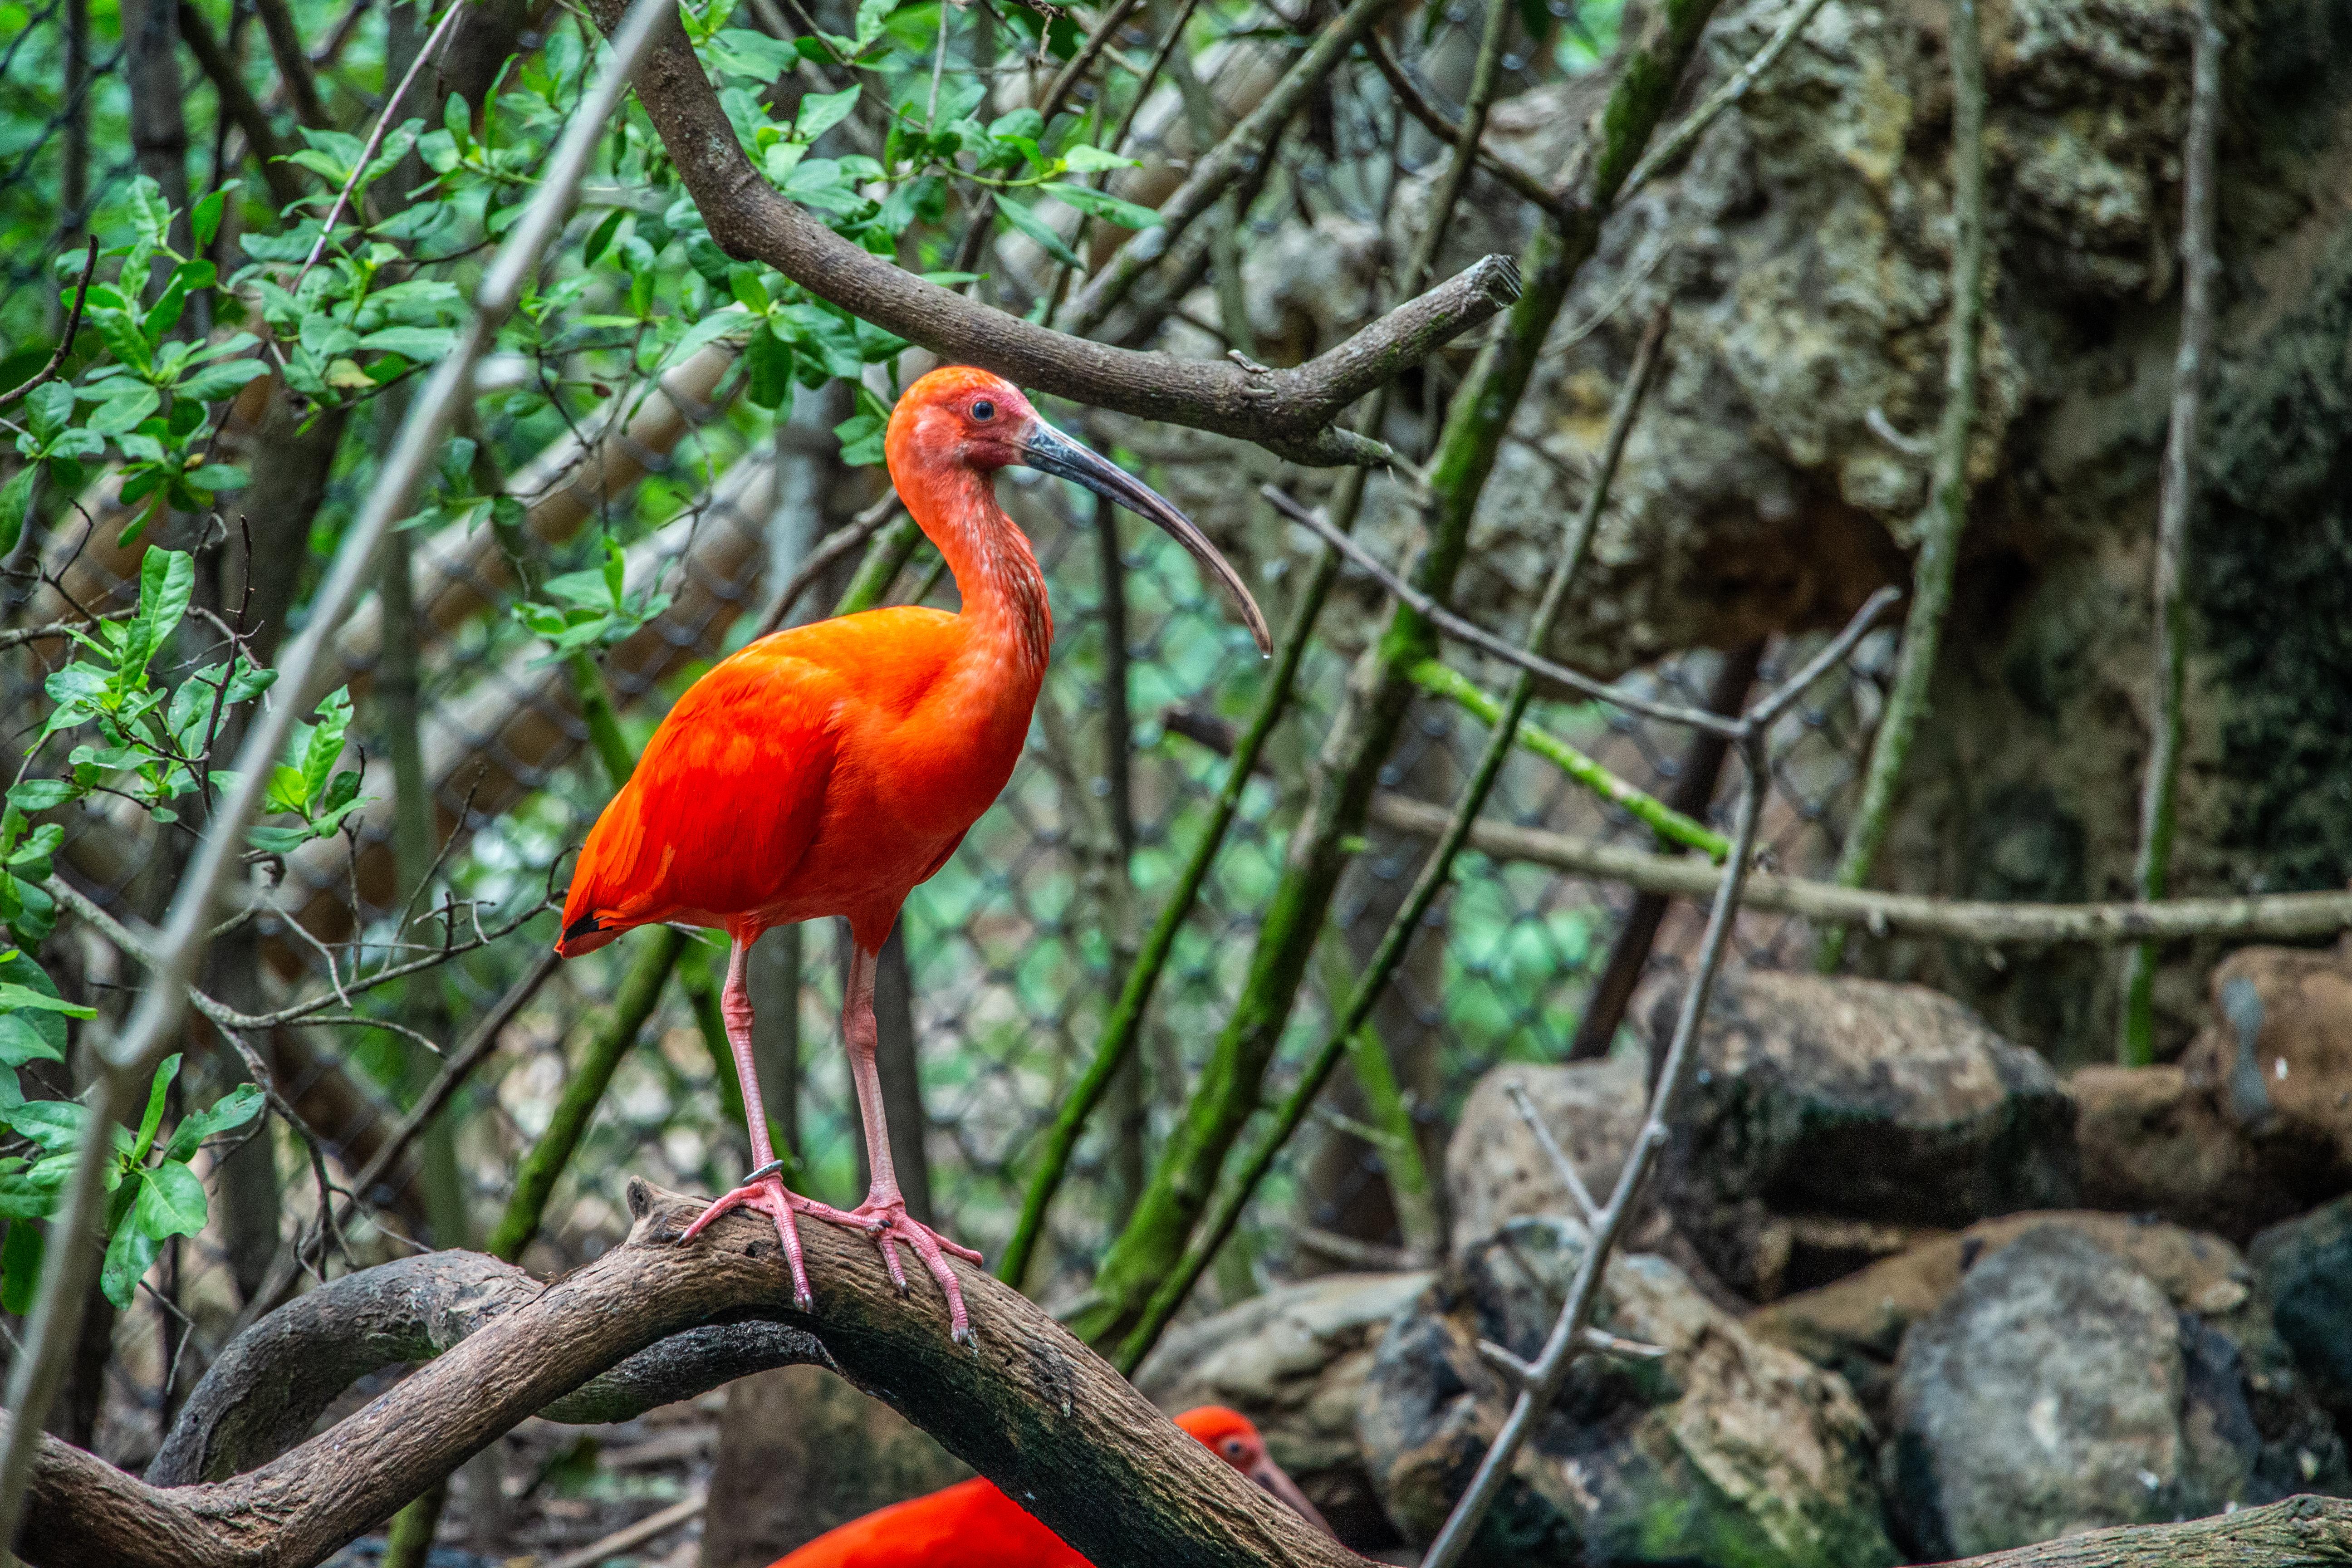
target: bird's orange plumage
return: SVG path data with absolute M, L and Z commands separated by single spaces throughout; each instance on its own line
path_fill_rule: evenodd
M 982 1477 L 883 1509 L 835 1529 L 780 1559 L 772 1568 L 1091 1568 L 1088 1561 Z M 1262 1437 L 1247 1418 L 1226 1407 L 1208 1405 L 1176 1417 L 1178 1424 L 1246 1476 L 1265 1463 Z
M 896 606 L 769 635 L 722 661 L 686 693 L 663 720 L 629 779 L 594 825 L 574 868 L 557 946 L 565 958 L 593 951 L 634 925 L 673 922 L 725 930 L 732 940 L 719 1007 L 743 1096 L 755 1170 L 685 1231 L 689 1242 L 720 1215 L 746 1205 L 774 1217 L 797 1304 L 814 1303 L 793 1215 L 855 1227 L 876 1240 L 892 1280 L 905 1287 L 896 1247 L 912 1246 L 945 1296 L 952 1335 L 969 1338 L 969 1315 L 949 1255 L 981 1261 L 909 1215 L 891 1160 L 878 1072 L 873 990 L 879 952 L 908 892 L 939 870 L 1011 777 L 1041 688 L 1052 631 L 1045 579 L 1027 540 L 995 502 L 995 473 L 1016 463 L 1064 477 L 1144 514 L 1184 545 L 1234 595 L 1263 652 L 1270 645 L 1263 617 L 1236 574 L 1187 518 L 1138 479 L 1051 428 L 1008 382 L 983 371 L 949 366 L 921 377 L 895 405 L 884 438 L 890 476 L 909 514 L 940 550 L 963 599 L 960 613 Z M 866 1199 L 854 1211 L 837 1210 L 784 1188 L 759 1098 L 747 967 L 749 948 L 769 927 L 828 916 L 845 917 L 855 942 L 843 997 L 843 1025 L 872 1178 Z
M 1006 784 L 1025 738 L 1052 632 L 1044 581 L 1026 540 L 995 503 L 992 479 L 943 441 L 926 441 L 928 404 L 908 397 L 889 428 L 890 468 L 908 506 L 938 543 L 967 596 L 962 614 L 894 606 L 771 634 L 719 663 L 677 701 L 650 741 L 632 777 L 595 826 L 580 858 L 564 910 L 565 954 L 592 951 L 629 925 L 674 921 L 751 936 L 774 924 L 845 914 L 860 947 L 878 950 L 908 891 L 935 872 Z M 942 405 L 981 383 L 980 372 L 936 372 L 924 384 Z M 985 377 L 1000 401 L 1019 395 Z M 569 936 L 589 916 L 598 929 Z

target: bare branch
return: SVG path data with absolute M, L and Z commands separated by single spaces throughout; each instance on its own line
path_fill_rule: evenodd
M 409 1281 L 407 1297 L 349 1321 L 381 1321 L 404 1349 L 437 1336 L 450 1346 L 385 1395 L 326 1433 L 236 1479 L 168 1489 L 148 1485 L 51 1437 L 37 1438 L 32 1515 L 20 1552 L 37 1568 L 214 1568 L 233 1563 L 315 1562 L 531 1413 L 548 1408 L 607 1368 L 648 1367 L 635 1357 L 719 1321 L 730 1326 L 677 1359 L 702 1375 L 726 1355 L 797 1353 L 735 1331 L 759 1323 L 805 1331 L 847 1378 L 898 1407 L 1097 1562 L 1145 1561 L 1187 1568 L 1341 1568 L 1359 1561 L 1247 1483 L 1181 1431 L 1033 1303 L 974 1268 L 957 1266 L 980 1328 L 976 1349 L 952 1345 L 935 1295 L 899 1296 L 866 1238 L 832 1225 L 803 1227 L 819 1307 L 807 1316 L 791 1310 L 772 1221 L 729 1215 L 690 1246 L 675 1241 L 701 1204 L 635 1183 L 628 1194 L 636 1222 L 628 1241 L 572 1275 L 542 1286 L 479 1260 L 414 1259 L 386 1282 Z M 173 1476 L 216 1471 L 226 1455 L 266 1452 L 329 1376 L 308 1381 L 299 1401 L 272 1394 L 266 1371 L 288 1371 L 256 1342 L 202 1399 L 208 1414 L 172 1434 Z M 436 1278 L 520 1298 L 459 1333 L 436 1318 L 460 1311 L 462 1290 L 420 1289 Z M 318 1317 L 300 1323 L 299 1302 L 254 1331 L 267 1337 L 285 1319 L 288 1352 L 367 1356 L 328 1342 Z M 628 1400 L 690 1383 L 666 1370 L 626 1381 Z M 338 1284 L 338 1311 L 358 1311 L 372 1291 Z
M 1601 1212 L 1574 1163 L 1544 1122 L 1521 1082 L 1515 1079 L 1505 1085 L 1505 1090 L 1578 1207 L 1580 1219 L 1589 1226 L 1597 1222 Z
M 1430 132 L 1451 144 L 1458 145 L 1463 136 L 1463 124 L 1429 99 L 1396 56 L 1386 39 L 1376 30 L 1366 38 L 1369 55 L 1401 105 Z M 1538 176 L 1480 141 L 1477 152 L 1477 163 L 1508 186 L 1515 194 L 1558 221 L 1566 222 L 1567 203 Z
M 984 365 L 1027 387 L 1107 409 L 1253 440 L 1295 461 L 1323 464 L 1386 460 L 1384 446 L 1330 427 L 1345 405 L 1511 302 L 1519 292 L 1517 268 L 1507 257 L 1490 257 L 1372 323 L 1341 344 L 1301 366 L 1255 374 L 1223 360 L 1197 361 L 1111 347 L 1036 325 L 931 284 L 850 242 L 783 197 L 750 164 L 682 29 L 667 22 L 635 78 L 636 90 L 716 242 L 729 256 L 763 261 L 820 298 L 950 360 Z M 607 31 L 618 22 L 622 0 L 596 0 L 593 9 Z
M 0 407 L 10 405 L 55 376 L 69 352 L 79 327 L 88 291 L 93 280 L 100 246 L 99 238 L 94 235 L 89 239 L 83 272 L 78 285 L 67 324 L 51 359 L 32 378 L 0 395 Z

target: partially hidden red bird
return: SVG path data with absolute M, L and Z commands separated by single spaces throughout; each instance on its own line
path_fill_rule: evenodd
M 1082 1556 L 984 1478 L 975 1478 L 926 1496 L 884 1508 L 831 1531 L 782 1558 L 771 1568 L 1092 1568 Z M 1288 1476 L 1270 1458 L 1259 1430 L 1246 1417 L 1224 1406 L 1203 1406 L 1177 1416 L 1176 1422 L 1248 1479 L 1296 1510 L 1318 1530 L 1332 1534 L 1328 1523 Z
M 568 958 L 595 950 L 631 927 L 663 921 L 726 931 L 732 949 L 720 1006 L 740 1079 L 756 1169 L 698 1218 L 688 1237 L 739 1205 L 773 1215 L 801 1308 L 813 1305 L 794 1212 L 872 1234 L 894 1284 L 907 1289 L 895 1244 L 911 1245 L 945 1292 L 954 1338 L 969 1340 L 969 1313 L 944 1252 L 982 1259 L 909 1217 L 893 1168 L 877 1069 L 873 994 L 878 953 L 911 889 L 938 872 L 1008 780 L 1025 741 L 1053 632 L 1045 579 L 1028 541 L 995 501 L 995 471 L 1018 464 L 1073 480 L 1153 521 L 1179 541 L 1234 598 L 1262 652 L 1271 646 L 1264 618 L 1235 571 L 1180 510 L 1139 480 L 1050 426 L 1010 383 L 976 368 L 945 367 L 922 376 L 897 402 L 885 437 L 888 472 L 910 515 L 944 557 L 962 599 L 958 614 L 913 605 L 878 609 L 776 632 L 724 658 L 681 697 L 649 740 L 635 773 L 596 821 L 572 874 L 557 952 Z M 865 1202 L 846 1213 L 784 1188 L 753 1071 L 746 952 L 767 928 L 833 915 L 847 918 L 855 945 L 842 1018 L 873 1182 Z

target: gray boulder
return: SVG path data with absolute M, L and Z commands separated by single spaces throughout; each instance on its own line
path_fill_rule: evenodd
M 2072 1101 L 2039 1055 L 2004 1040 L 1965 1006 L 1927 987 L 1789 973 L 1755 972 L 1719 982 L 1663 1173 L 1662 1193 L 1677 1227 L 1719 1279 L 1756 1300 L 1819 1281 L 1790 1270 L 1787 1215 L 1832 1216 L 1913 1227 L 1954 1227 L 2020 1209 L 2068 1206 L 2078 1187 Z M 1681 998 L 1665 994 L 1653 1017 L 1654 1037 L 1664 1038 Z M 1841 1258 L 1824 1278 L 1852 1266 Z
M 2275 1330 L 2292 1352 L 2313 1394 L 2344 1431 L 2352 1431 L 2352 1197 L 2344 1198 L 2261 1233 L 2251 1245 L 2250 1258 L 2272 1302 Z
M 1574 1216 L 1574 1200 L 1508 1095 L 1509 1086 L 1519 1085 L 1556 1141 L 1573 1161 L 1588 1190 L 1605 1201 L 1642 1124 L 1647 1095 L 1641 1064 L 1624 1057 L 1598 1060 L 1555 1065 L 1507 1064 L 1485 1073 L 1468 1096 L 1446 1152 L 1445 1176 L 1457 1251 L 1489 1241 L 1512 1220 L 1542 1215 Z
M 1367 1474 L 1357 1436 L 1357 1414 L 1376 1343 L 1392 1317 L 1419 1299 L 1433 1278 L 1426 1273 L 1335 1274 L 1273 1289 L 1214 1316 L 1171 1331 L 1137 1371 L 1134 1381 L 1146 1396 L 1172 1415 L 1209 1403 L 1227 1405 L 1250 1417 L 1265 1436 L 1271 1456 L 1291 1475 L 1344 1540 L 1360 1549 L 1375 1549 L 1396 1541 Z
M 1609 1331 L 1664 1348 L 1658 1361 L 1587 1356 L 1572 1368 L 1560 1400 L 1538 1427 L 1473 1546 L 1470 1562 L 1522 1567 L 1652 1563 L 1828 1568 L 1895 1563 L 1872 1479 L 1870 1426 L 1843 1383 L 1795 1355 L 1751 1337 L 1663 1258 L 1621 1254 L 1611 1261 L 1596 1321 Z M 1483 1338 L 1531 1358 L 1549 1328 L 1583 1246 L 1582 1231 L 1568 1225 L 1528 1222 L 1467 1252 L 1383 1336 L 1366 1381 L 1358 1429 L 1371 1481 L 1396 1526 L 1416 1545 L 1433 1537 L 1506 1417 L 1514 1394 L 1476 1352 Z
M 2199 1516 L 2280 1496 L 2279 1478 L 2263 1476 L 2264 1452 L 2237 1345 L 2195 1313 L 2185 1311 L 2148 1276 L 2069 1226 L 2036 1226 L 1970 1268 L 1948 1300 L 1906 1334 L 1895 1374 L 1884 1470 L 1891 1507 L 1910 1546 L 1934 1559 L 2002 1550 L 2102 1527 Z M 2341 1448 L 2331 1456 L 2341 1478 Z

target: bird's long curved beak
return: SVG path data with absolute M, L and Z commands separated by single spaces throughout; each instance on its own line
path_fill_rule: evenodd
M 1271 637 L 1265 617 L 1237 572 L 1184 514 L 1139 479 L 1038 419 L 1020 449 L 1023 465 L 1074 481 L 1152 521 L 1180 542 L 1234 600 L 1263 656 L 1272 652 Z
M 1248 1479 L 1292 1509 L 1325 1535 L 1338 1538 L 1328 1523 L 1287 1474 L 1269 1458 L 1265 1458 L 1247 1472 Z

